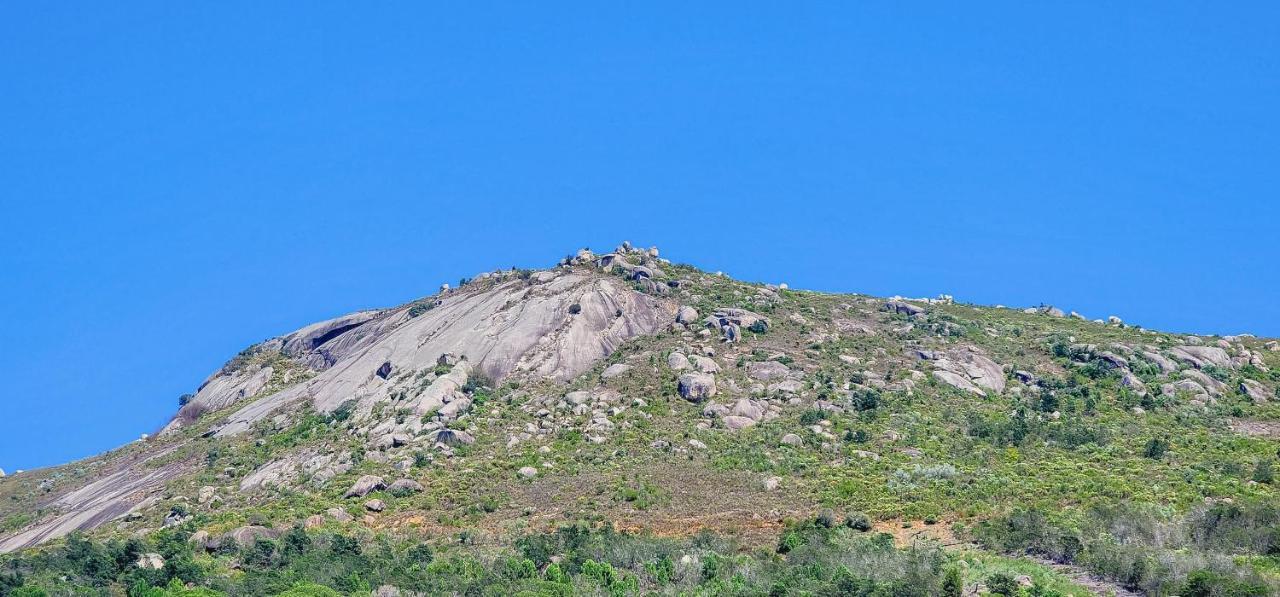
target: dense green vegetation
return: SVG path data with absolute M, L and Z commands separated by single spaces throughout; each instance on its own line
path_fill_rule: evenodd
M 364 541 L 338 533 L 312 533 L 296 527 L 275 540 L 260 538 L 248 546 L 228 545 L 207 553 L 191 546 L 189 529 L 167 529 L 144 539 L 115 540 L 100 544 L 75 535 L 56 548 L 0 559 L 0 596 L 71 594 L 102 595 L 125 593 L 131 597 L 366 594 L 383 584 L 426 594 L 509 595 L 620 595 L 665 594 L 724 595 L 842 595 L 893 596 L 958 595 L 967 575 L 985 574 L 974 582 L 1014 578 L 998 562 L 950 557 L 937 547 L 895 548 L 891 535 L 868 533 L 818 520 L 788 528 L 774 550 L 749 550 L 707 533 L 676 541 L 616 532 L 609 527 L 567 526 L 554 533 L 526 536 L 507 549 L 455 544 L 443 547 L 381 539 Z M 1042 573 L 1027 586 L 1014 584 L 1004 595 L 1050 596 L 1081 590 L 1052 573 Z M 152 550 L 166 558 L 162 569 L 140 569 L 133 563 Z

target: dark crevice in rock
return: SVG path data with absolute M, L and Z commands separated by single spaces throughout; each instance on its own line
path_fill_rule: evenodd
M 364 325 L 367 321 L 336 327 L 312 339 L 310 349 L 314 350 L 331 340 L 357 327 Z

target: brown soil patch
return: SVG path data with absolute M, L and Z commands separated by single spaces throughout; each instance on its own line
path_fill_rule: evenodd
M 872 524 L 872 532 L 892 534 L 896 547 L 907 547 L 923 541 L 936 543 L 945 548 L 954 548 L 969 545 L 957 537 L 952 529 L 952 521 L 939 521 L 934 524 L 926 524 L 921 520 L 916 521 L 888 520 Z
M 449 534 L 468 529 L 496 539 L 508 538 L 529 532 L 550 531 L 576 520 L 608 520 L 619 530 L 665 537 L 692 536 L 704 531 L 735 538 L 745 546 L 769 545 L 776 542 L 785 520 L 811 517 L 820 509 L 819 505 L 791 490 L 795 485 L 784 479 L 779 488 L 771 491 L 764 489 L 764 475 L 740 472 L 718 472 L 687 460 L 654 464 L 627 474 L 627 483 L 641 481 L 659 489 L 653 505 L 643 509 L 616 497 L 619 478 L 599 473 L 586 473 L 570 476 L 552 475 L 529 482 L 512 481 L 504 484 L 494 492 L 505 497 L 499 510 L 463 527 L 439 524 L 436 512 L 420 511 L 402 513 L 380 520 L 375 526 L 383 528 L 411 529 L 429 534 Z

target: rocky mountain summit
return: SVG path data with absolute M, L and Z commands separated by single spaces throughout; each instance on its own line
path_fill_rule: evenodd
M 1072 548 L 1002 543 L 987 527 L 1036 508 L 1054 512 L 1065 533 L 1083 533 L 1082 521 L 1102 521 L 1091 508 L 1150 504 L 1183 533 L 1219 503 L 1272 503 L 1270 468 L 1280 434 L 1280 344 L 1250 336 L 1202 337 L 1157 332 L 1126 324 L 1116 316 L 1093 320 L 1052 307 L 1014 309 L 960 304 L 950 296 L 922 299 L 797 291 L 782 284 L 751 284 L 668 261 L 657 250 L 623 244 L 604 254 L 580 249 L 549 269 L 491 271 L 407 304 L 337 317 L 252 345 L 204 380 L 158 434 L 100 456 L 50 469 L 0 476 L 0 554 L 35 547 L 75 534 L 103 538 L 181 536 L 201 555 L 242 565 L 245 551 L 285 541 L 287 533 L 330 532 L 397 538 L 454 536 L 505 545 L 529 530 L 548 530 L 568 520 L 595 520 L 633 531 L 679 536 L 705 530 L 756 542 L 799 520 L 845 511 L 851 528 L 880 526 L 913 541 L 926 539 L 1074 561 L 1084 551 L 1110 549 L 1091 538 Z M 1191 537 L 1151 547 L 1153 554 L 1219 554 Z M 131 554 L 139 569 L 166 571 L 165 554 Z M 1276 528 L 1280 514 L 1241 533 Z M 1168 573 L 1183 583 L 1189 572 Z

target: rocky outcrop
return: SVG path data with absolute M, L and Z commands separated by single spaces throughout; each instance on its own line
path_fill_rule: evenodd
M 700 373 L 687 373 L 678 378 L 678 391 L 683 398 L 691 402 L 699 402 L 716 395 L 717 388 L 714 376 Z
M 670 369 L 678 371 L 690 369 L 692 366 L 690 360 L 683 354 L 678 352 L 674 352 L 667 356 L 667 364 Z
M 683 325 L 690 325 L 697 321 L 698 315 L 697 311 L 693 307 L 687 306 L 681 306 L 678 310 L 675 319 L 676 323 Z
M 344 498 L 363 497 L 372 492 L 380 490 L 386 489 L 386 485 L 383 477 L 372 475 L 364 475 L 357 480 L 343 496 Z
M 892 300 L 885 302 L 883 309 L 890 312 L 914 317 L 925 313 L 925 309 L 921 307 L 899 300 Z
M 611 365 L 602 372 L 601 378 L 605 380 L 620 376 L 631 370 L 632 366 L 627 364 L 620 363 Z
M 258 468 L 242 479 L 239 487 L 243 493 L 266 487 L 293 487 L 306 479 L 317 487 L 322 486 L 335 476 L 345 473 L 351 469 L 352 465 L 349 452 L 323 453 L 314 449 L 306 449 L 268 463 Z
M 1253 380 L 1243 380 L 1239 386 L 1239 392 L 1247 397 L 1256 404 L 1261 404 L 1268 401 L 1272 398 L 1261 383 Z
M 1234 367 L 1234 363 L 1225 350 L 1219 347 L 1188 345 L 1174 347 L 1169 350 L 1170 355 L 1175 359 L 1199 369 L 1209 365 L 1230 369 Z
M 917 356 L 930 362 L 934 368 L 934 377 L 959 389 L 979 394 L 990 392 L 1000 393 L 1005 389 L 1006 382 L 1002 367 L 981 353 L 975 347 L 965 347 L 942 354 L 925 351 L 919 351 Z
M 261 526 L 250 525 L 237 528 L 230 531 L 217 540 L 217 546 L 233 544 L 242 548 L 248 548 L 253 546 L 258 539 L 265 539 L 274 540 L 280 536 L 280 532 L 273 529 Z M 211 543 L 209 547 L 214 547 Z
M 720 333 L 725 342 L 737 342 L 742 336 L 742 330 L 749 329 L 767 330 L 770 322 L 764 317 L 756 313 L 741 308 L 725 308 L 717 310 L 704 320 L 706 326 Z
M 714 359 L 699 355 L 694 355 L 691 359 L 696 369 L 703 373 L 716 373 L 721 369 Z
M 399 496 L 403 496 L 421 492 L 425 489 L 423 485 L 410 479 L 400 479 L 388 485 L 387 491 L 393 495 Z
M 776 361 L 765 361 L 761 362 L 751 362 L 747 364 L 747 375 L 753 379 L 763 381 L 777 380 L 785 378 L 790 373 L 790 369 L 785 365 Z
M 465 358 L 453 370 L 467 363 L 468 373 L 478 371 L 496 380 L 515 375 L 568 379 L 584 371 L 632 337 L 656 333 L 674 319 L 677 305 L 636 291 L 615 278 L 571 271 L 531 287 L 522 278 L 500 283 L 490 288 L 467 292 L 465 288 L 440 296 L 440 305 L 410 318 L 408 307 L 382 312 L 358 328 L 362 336 L 339 354 L 335 363 L 308 381 L 255 401 L 231 416 L 217 434 L 223 436 L 240 433 L 285 405 L 308 399 L 320 412 L 331 412 L 348 399 L 358 400 L 357 412 L 367 412 L 375 402 L 387 401 L 398 388 L 395 373 L 386 379 L 374 374 L 387 361 L 398 371 L 421 371 L 433 369 L 440 354 L 449 353 Z M 461 372 L 449 382 L 416 398 L 411 407 L 422 414 L 443 405 L 443 395 L 466 382 Z
M 155 495 L 163 489 L 165 483 L 193 470 L 191 463 L 187 460 L 171 458 L 174 448 L 168 447 L 112 463 L 108 468 L 96 470 L 94 480 L 50 499 L 43 505 L 48 511 L 57 513 L 17 533 L 0 539 L 0 554 L 65 536 L 73 531 L 91 529 L 125 516 L 136 509 L 154 503 Z

